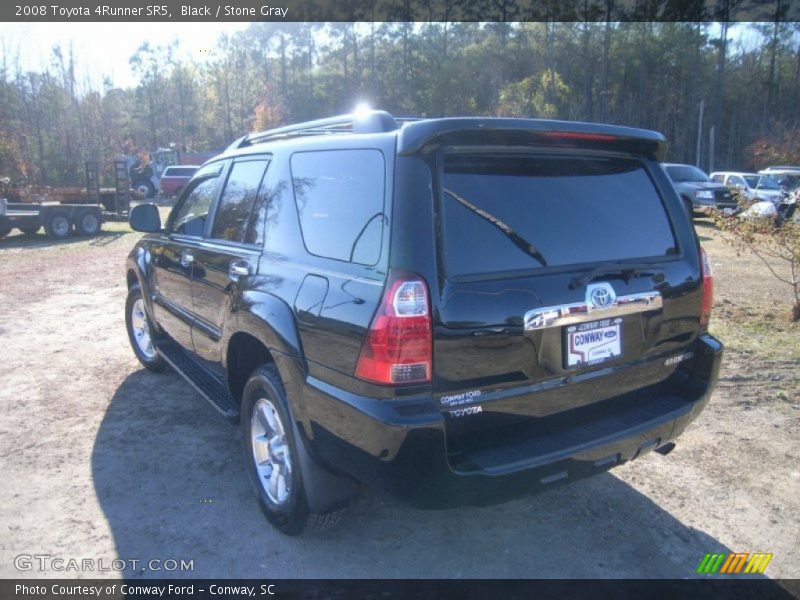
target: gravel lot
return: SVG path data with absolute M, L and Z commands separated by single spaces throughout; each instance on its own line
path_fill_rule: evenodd
M 33 239 L 14 234 L 0 242 L 0 478 L 4 492 L 0 510 L 0 576 L 164 576 L 165 571 L 63 573 L 53 569 L 19 572 L 13 562 L 20 553 L 103 560 L 193 559 L 194 571 L 171 574 L 206 577 L 521 577 L 692 577 L 705 552 L 773 552 L 766 576 L 800 578 L 800 328 L 787 322 L 788 294 L 753 257 L 737 257 L 708 223 L 697 227 L 717 269 L 715 328 L 729 345 L 722 379 L 711 403 L 667 458 L 653 453 L 606 474 L 497 507 L 436 512 L 415 511 L 365 492 L 336 530 L 314 537 L 288 538 L 275 533 L 264 520 L 244 476 L 238 429 L 224 420 L 176 374 L 155 375 L 140 368 L 129 347 L 124 328 L 124 259 L 137 237 L 123 225 L 107 224 L 102 237 L 53 244 L 40 235 Z

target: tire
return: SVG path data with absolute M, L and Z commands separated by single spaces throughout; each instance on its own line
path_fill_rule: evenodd
M 32 236 L 38 233 L 40 227 L 36 226 L 38 227 L 34 227 L 20 228 L 24 235 L 28 236 Z
M 94 236 L 98 234 L 101 228 L 101 222 L 96 212 L 91 210 L 78 212 L 74 223 L 76 232 L 78 235 L 87 236 Z
M 68 214 L 64 212 L 58 211 L 49 215 L 45 224 L 45 228 L 47 235 L 50 239 L 59 240 L 65 239 L 70 236 L 71 226 L 69 219 Z
M 139 284 L 134 284 L 129 290 L 126 302 L 125 311 L 126 328 L 128 335 L 129 341 L 136 357 L 145 368 L 155 372 L 163 372 L 168 366 L 165 360 L 155 350 L 151 333 L 152 329 L 144 307 L 144 301 Z
M 311 512 L 307 503 L 297 450 L 297 442 L 288 409 L 288 402 L 284 386 L 275 366 L 269 363 L 257 368 L 250 377 L 244 389 L 241 413 L 241 427 L 243 433 L 247 476 L 259 501 L 260 508 L 269 522 L 282 533 L 291 536 L 329 529 L 337 523 L 345 509 L 323 514 Z M 277 469 L 279 473 L 278 481 L 283 480 L 284 485 L 271 486 L 273 479 L 271 474 Z M 260 445 L 255 442 L 261 437 Z M 258 456 L 264 457 L 259 463 Z

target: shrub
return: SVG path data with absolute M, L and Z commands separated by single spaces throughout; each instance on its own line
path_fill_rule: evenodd
M 727 216 L 715 210 L 711 215 L 716 225 L 723 233 L 723 239 L 736 248 L 738 252 L 749 251 L 760 259 L 771 274 L 779 281 L 786 284 L 790 288 L 793 295 L 791 318 L 793 322 L 800 321 L 800 221 L 797 214 L 794 218 L 781 224 L 777 217 L 763 218 L 756 218 L 741 216 Z M 740 205 L 746 210 L 750 206 L 740 199 Z

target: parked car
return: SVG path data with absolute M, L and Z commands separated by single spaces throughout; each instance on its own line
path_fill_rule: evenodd
M 749 201 L 769 201 L 776 205 L 784 195 L 782 189 L 774 179 L 768 175 L 761 175 L 756 173 L 738 172 L 715 172 L 710 175 L 714 181 L 725 184 L 729 188 L 742 194 L 745 199 Z
M 715 181 L 723 183 L 733 190 L 739 193 L 749 202 L 770 202 L 775 206 L 779 223 L 791 217 L 795 208 L 795 198 L 780 186 L 776 180 L 770 175 L 744 172 L 716 172 L 711 174 L 711 178 Z
M 194 174 L 200 167 L 192 165 L 182 165 L 180 166 L 172 166 L 166 167 L 160 179 L 159 192 L 160 196 L 179 196 L 185 186 Z
M 127 258 L 126 326 L 133 351 L 144 367 L 158 372 L 171 365 L 224 415 L 240 420 L 247 474 L 267 520 L 287 535 L 333 522 L 361 483 L 423 508 L 493 504 L 601 472 L 654 450 L 665 454 L 708 401 L 718 375 L 723 347 L 708 331 L 713 287 L 710 265 L 673 185 L 659 165 L 666 141 L 656 132 L 608 125 L 506 118 L 456 118 L 401 121 L 375 110 L 355 116 L 334 117 L 245 136 L 197 171 L 162 228 L 156 205 L 137 205 L 129 217 L 134 230 L 146 232 Z
M 800 167 L 780 166 L 771 166 L 758 172 L 759 174 L 768 175 L 774 179 L 780 186 L 784 190 L 790 193 L 796 193 L 800 187 Z
M 683 164 L 665 163 L 663 166 L 676 188 L 685 205 L 688 212 L 691 216 L 705 209 L 714 208 L 730 213 L 738 211 L 738 203 L 731 193 L 730 189 L 724 184 L 715 182 L 703 171 L 695 166 Z

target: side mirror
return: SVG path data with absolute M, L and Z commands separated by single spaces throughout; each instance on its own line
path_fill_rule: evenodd
M 130 211 L 129 218 L 129 224 L 133 230 L 148 233 L 153 233 L 161 231 L 161 223 L 159 211 L 155 204 L 143 204 L 135 207 Z

